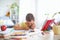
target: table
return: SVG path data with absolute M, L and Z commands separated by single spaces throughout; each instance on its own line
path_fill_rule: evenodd
M 39 29 L 35 29 L 35 32 L 23 31 L 22 30 L 19 30 L 20 32 L 26 32 L 26 36 L 18 36 L 18 38 L 23 38 L 23 40 L 53 40 L 54 39 L 54 35 L 52 30 L 49 32 L 49 34 L 45 34 L 45 35 L 43 35 L 41 34 L 42 31 L 39 30 Z M 9 27 L 8 30 L 6 30 L 5 32 L 3 32 L 4 33 L 6 32 L 6 33 L 9 32 L 8 34 L 8 36 L 5 35 L 5 38 L 4 39 L 8 39 L 12 37 L 10 36 L 13 32 L 17 32 L 17 30 L 11 29 Z M 10 32 L 8 30 L 10 30 Z M 14 38 L 15 36 L 13 36 Z M 0 33 L 2 33 L 0 32 Z M 12 32 L 10 33 L 10 32 Z
M 54 40 L 60 40 L 60 35 L 54 35 Z

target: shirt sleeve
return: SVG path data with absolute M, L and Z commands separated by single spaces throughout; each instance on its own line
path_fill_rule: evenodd
M 24 22 L 22 22 L 21 25 L 21 27 L 25 27 L 23 28 L 27 27 L 27 24 Z

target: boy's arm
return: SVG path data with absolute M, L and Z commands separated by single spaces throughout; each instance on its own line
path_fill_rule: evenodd
M 14 27 L 15 30 L 28 30 L 30 28 L 28 27 L 22 27 L 18 24 L 17 23 Z
M 17 30 L 21 30 L 22 29 L 19 24 L 15 24 L 17 25 L 14 25 L 14 29 Z

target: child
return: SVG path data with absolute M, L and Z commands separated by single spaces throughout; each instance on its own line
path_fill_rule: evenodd
M 34 16 L 30 13 L 28 13 L 26 17 L 26 22 L 24 22 L 20 24 L 16 24 L 14 27 L 15 30 L 25 30 L 34 29 L 35 27 L 35 25 L 34 20 L 35 22 Z

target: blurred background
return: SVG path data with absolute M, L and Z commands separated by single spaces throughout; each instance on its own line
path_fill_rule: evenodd
M 60 12 L 60 5 L 59 4 L 60 4 L 60 0 L 5 0 L 3 1 L 3 0 L 0 0 L 0 17 L 2 17 L 5 16 L 8 12 L 10 12 L 10 16 L 9 17 L 11 20 L 14 21 L 14 23 L 17 23 L 17 22 L 21 23 L 22 22 L 25 21 L 25 17 L 26 17 L 27 13 L 32 13 L 34 16 L 35 17 L 36 25 L 37 25 L 36 27 L 38 28 L 42 27 L 43 24 L 44 24 L 44 21 L 48 18 L 48 19 L 51 19 L 54 14 Z M 12 11 L 14 11 L 12 12 Z M 14 13 L 16 13 L 14 14 Z M 17 14 L 15 15 L 15 14 Z
M 13 27 L 15 24 L 21 23 L 26 21 L 26 16 L 28 13 L 32 13 L 34 15 L 35 18 L 35 24 L 36 24 L 37 31 L 35 30 L 36 32 L 40 33 L 37 35 L 37 33 L 34 32 L 34 35 L 30 36 L 31 38 L 30 38 L 31 40 L 35 40 L 35 38 L 39 38 L 39 40 L 42 38 L 43 40 L 47 39 L 48 40 L 49 39 L 50 40 L 50 39 L 53 40 L 54 39 L 55 40 L 56 37 L 56 40 L 58 39 L 58 40 L 60 40 L 59 35 L 60 35 L 60 0 L 0 0 L 0 29 L 2 25 L 4 27 L 5 26 L 6 27 L 7 26 L 7 27 Z M 9 28 L 7 28 L 7 30 L 6 33 L 14 32 L 14 30 L 13 31 L 12 30 L 9 32 L 10 29 Z M 45 28 L 44 27 L 47 28 L 47 30 L 43 30 L 43 32 L 40 31 Z M 5 33 L 5 32 L 0 30 L 0 34 L 1 32 Z M 55 21 L 53 23 L 51 23 L 51 21 Z M 59 35 L 54 35 L 54 34 L 59 34 Z M 49 25 L 52 24 L 53 26 Z M 3 30 L 4 28 L 2 28 Z M 50 31 L 52 29 L 52 31 Z M 47 24 L 48 24 L 48 27 Z M 41 36 L 41 35 L 43 35 Z M 44 38 L 46 38 L 44 39 Z M 45 24 L 45 25 L 44 25 Z M 47 27 L 46 27 L 47 26 Z M 21 30 L 20 30 L 21 31 Z M 18 31 L 17 32 L 18 32 Z M 22 34 L 22 33 L 21 33 Z M 29 33 L 28 33 L 29 34 Z M 36 35 L 35 34 L 36 34 Z M 34 39 L 33 39 L 34 38 Z M 48 39 L 47 38 L 48 38 Z

